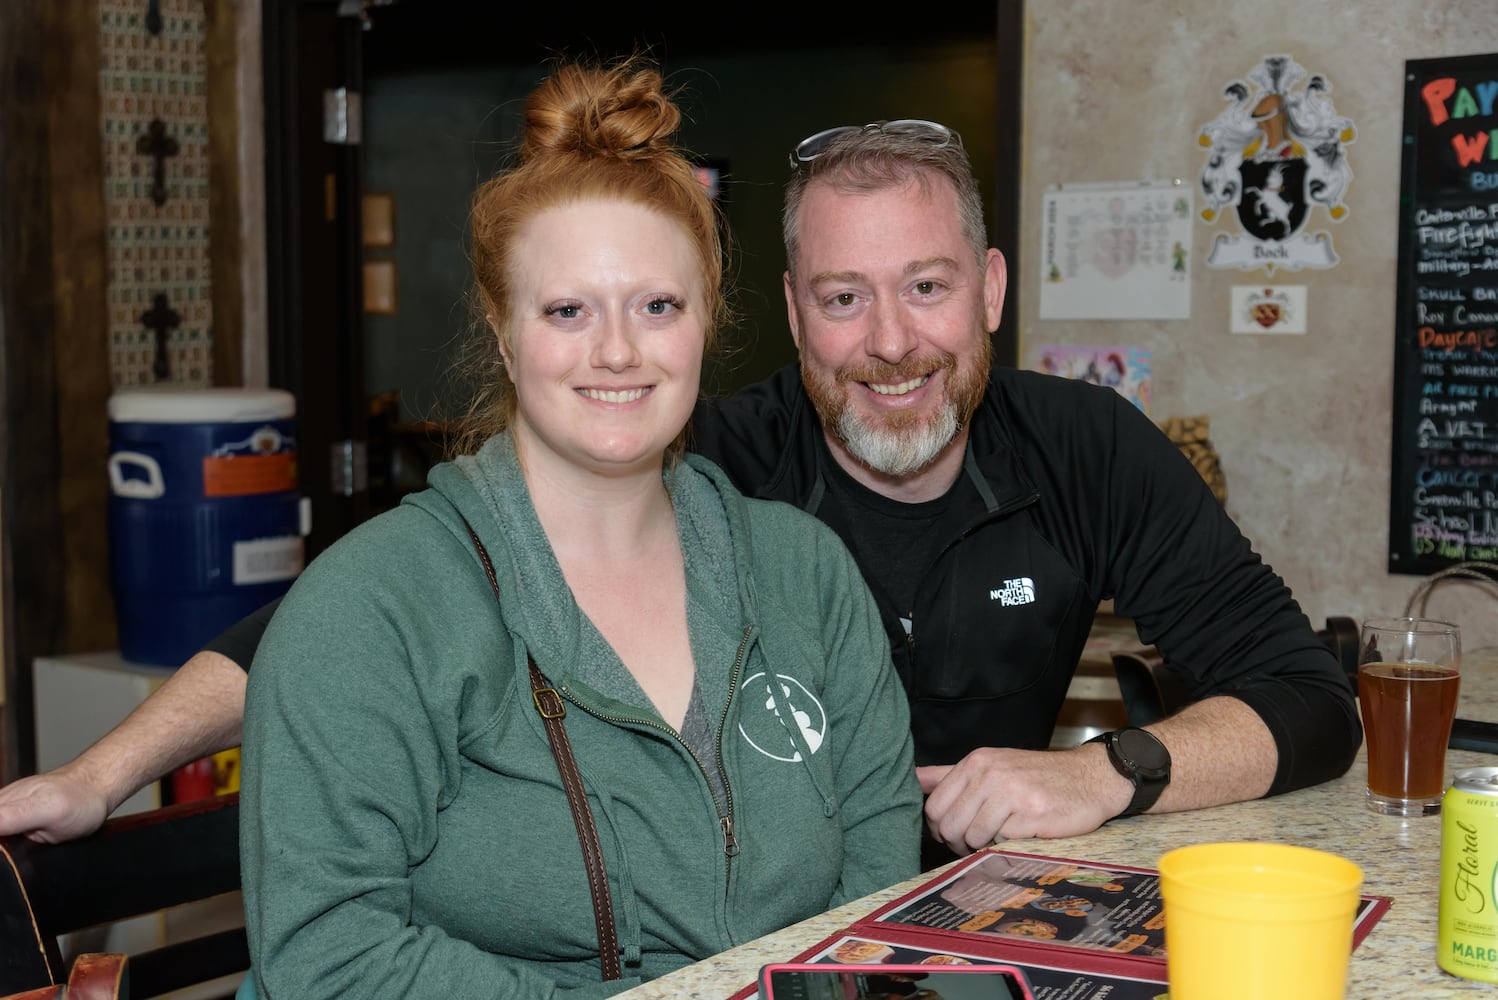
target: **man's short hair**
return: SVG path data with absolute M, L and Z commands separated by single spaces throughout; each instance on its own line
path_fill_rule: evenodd
M 956 192 L 963 233 L 981 267 L 989 246 L 981 197 L 971 164 L 959 137 L 953 132 L 951 142 L 943 145 L 911 134 L 882 132 L 877 128 L 864 128 L 836 138 L 813 160 L 800 163 L 787 184 L 782 221 L 788 271 L 794 275 L 799 254 L 798 210 L 805 191 L 813 181 L 823 181 L 842 191 L 871 192 L 897 187 L 913 179 L 924 186 L 931 184 L 932 176 L 946 178 Z

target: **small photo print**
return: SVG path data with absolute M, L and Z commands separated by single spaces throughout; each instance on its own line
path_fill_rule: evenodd
M 1149 413 L 1150 395 L 1151 357 L 1148 351 L 1126 347 L 1098 347 L 1067 345 L 1039 345 L 1031 351 L 1030 369 L 1067 378 L 1079 379 L 1114 389 L 1145 413 Z
M 1307 334 L 1307 286 L 1250 286 L 1233 286 L 1231 290 L 1231 332 L 1235 334 Z

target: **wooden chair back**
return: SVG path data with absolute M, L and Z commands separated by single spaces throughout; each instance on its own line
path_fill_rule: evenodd
M 79 954 L 74 961 L 66 983 L 4 995 L 0 1000 L 120 1000 L 129 996 L 128 957 L 120 954 Z
M 23 837 L 0 838 L 0 995 L 67 985 L 75 970 L 66 969 L 57 938 L 61 935 L 234 891 L 240 887 L 238 844 L 238 795 L 230 795 L 114 818 L 89 837 L 53 845 L 37 843 Z M 121 975 L 121 996 L 150 997 L 245 970 L 249 967 L 247 942 L 242 926 L 133 955 Z M 66 997 L 88 995 L 70 990 Z

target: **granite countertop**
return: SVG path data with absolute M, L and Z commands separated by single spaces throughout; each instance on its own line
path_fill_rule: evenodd
M 1375 814 L 1363 806 L 1367 762 L 1362 750 L 1348 774 L 1322 785 L 1272 798 L 1189 812 L 1118 820 L 1088 835 L 1058 840 L 1027 839 L 1004 842 L 1006 850 L 1155 869 L 1160 855 L 1176 847 L 1212 841 L 1253 840 L 1299 844 L 1347 856 L 1364 868 L 1364 894 L 1391 897 L 1393 905 L 1351 956 L 1347 994 L 1351 999 L 1416 996 L 1426 1000 L 1494 993 L 1494 985 L 1447 975 L 1436 964 L 1440 816 L 1406 819 Z M 924 875 L 705 960 L 622 994 L 631 999 L 721 1000 L 754 981 L 761 965 L 785 960 L 929 878 Z M 1498 648 L 1467 653 L 1464 658 L 1459 717 L 1498 722 Z M 1447 773 L 1471 766 L 1498 765 L 1498 756 L 1452 749 L 1447 756 Z

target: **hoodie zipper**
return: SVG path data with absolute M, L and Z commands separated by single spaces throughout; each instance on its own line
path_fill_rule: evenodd
M 716 754 L 719 773 L 722 779 L 725 811 L 719 817 L 719 825 L 722 836 L 726 867 L 724 888 L 726 893 L 731 871 L 732 859 L 738 856 L 740 849 L 734 830 L 733 801 L 732 792 L 722 755 L 723 728 L 726 724 L 737 688 L 745 653 L 753 630 L 752 626 L 745 626 L 731 673 L 728 699 L 725 704 L 719 723 Z M 612 724 L 642 725 L 659 731 L 682 746 L 693 760 L 710 786 L 711 782 L 701 759 L 671 726 L 647 719 L 606 714 L 598 711 L 581 702 L 567 686 L 563 685 L 559 690 L 566 700 L 589 715 Z
M 726 814 L 720 818 L 724 844 L 724 851 L 728 864 L 725 880 L 725 897 L 728 887 L 727 875 L 731 875 L 732 859 L 738 856 L 740 849 L 734 830 L 733 803 L 732 795 L 723 758 L 723 736 L 738 683 L 747 648 L 753 631 L 753 625 L 745 625 L 731 671 L 729 695 L 722 712 L 717 730 L 716 758 L 718 770 L 723 782 Z

